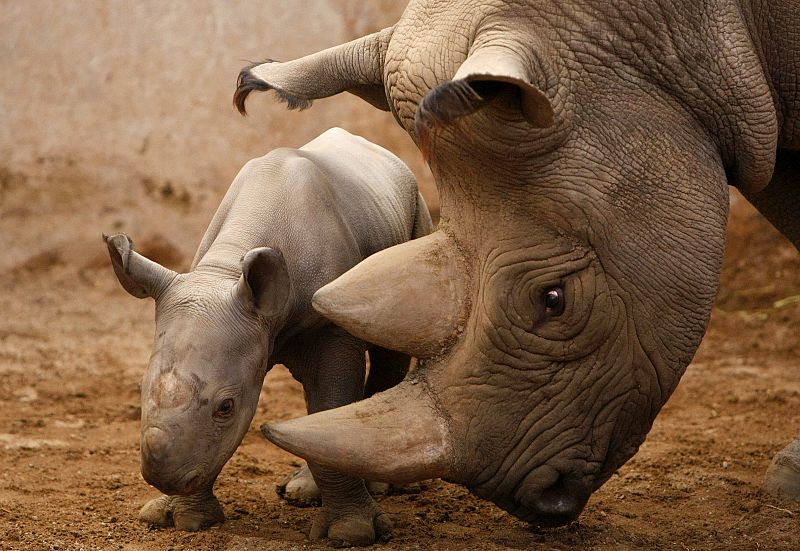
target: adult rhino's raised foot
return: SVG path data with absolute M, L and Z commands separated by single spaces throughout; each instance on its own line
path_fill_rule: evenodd
M 577 516 L 588 497 L 636 452 L 694 354 L 708 324 L 723 258 L 729 184 L 734 184 L 796 245 L 800 245 L 800 63 L 800 15 L 795 2 L 742 0 L 527 1 L 413 0 L 397 25 L 347 44 L 284 63 L 270 63 L 248 68 L 250 76 L 306 102 L 347 90 L 392 113 L 425 153 L 441 195 L 441 221 L 438 231 L 423 240 L 377 253 L 316 293 L 313 305 L 353 335 L 422 358 L 412 380 L 363 402 L 271 427 L 270 437 L 285 448 L 336 469 L 390 482 L 443 475 L 534 524 L 561 524 Z M 363 441 L 371 439 L 382 460 L 373 462 Z M 412 418 L 420 430 L 409 437 L 406 423 Z

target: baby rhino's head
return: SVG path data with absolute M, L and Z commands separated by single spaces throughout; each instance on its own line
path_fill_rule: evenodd
M 134 252 L 127 235 L 119 234 L 106 239 L 114 270 L 122 286 L 136 298 L 153 297 L 156 302 L 156 329 L 153 353 L 142 383 L 141 470 L 145 480 L 166 494 L 188 495 L 209 492 L 219 472 L 241 442 L 254 415 L 269 357 L 273 328 L 285 309 L 290 291 L 289 276 L 280 251 L 268 248 L 253 249 L 242 259 L 242 275 L 239 280 L 195 272 L 178 274 Z

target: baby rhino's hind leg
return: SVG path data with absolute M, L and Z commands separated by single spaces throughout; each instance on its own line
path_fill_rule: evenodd
M 275 488 L 278 495 L 291 505 L 298 507 L 320 506 L 321 502 L 321 494 L 310 470 L 307 464 L 304 463 L 280 484 Z
M 376 346 L 370 346 L 368 352 L 370 365 L 364 392 L 364 399 L 395 386 L 404 379 L 409 369 L 411 357 L 405 354 Z M 369 492 L 373 495 L 381 495 L 389 492 L 393 485 L 384 482 L 368 481 L 366 483 Z
M 307 507 L 315 507 L 321 505 L 321 493 L 306 462 L 301 465 L 281 483 L 276 486 L 276 493 L 288 503 L 293 506 L 302 508 Z M 366 481 L 366 485 L 368 490 L 371 495 L 382 495 L 388 493 L 391 488 L 391 484 L 375 481 Z
M 750 194 L 743 190 L 745 197 L 785 236 L 791 241 L 794 246 L 800 249 L 800 184 L 800 151 L 782 150 L 778 149 L 773 177 L 769 185 L 757 194 Z M 765 477 L 764 490 L 771 494 L 784 499 L 800 500 L 800 436 L 775 455 Z
M 364 391 L 365 398 L 394 386 L 404 378 L 408 371 L 411 358 L 404 354 L 372 345 L 368 350 L 370 361 L 370 368 Z M 276 487 L 277 494 L 291 505 L 298 507 L 320 506 L 321 502 L 321 494 L 307 464 L 303 464 Z M 390 489 L 390 485 L 386 483 L 367 480 L 366 485 L 370 494 L 375 495 L 386 494 Z
M 367 398 L 378 392 L 381 392 L 397 385 L 404 379 L 409 369 L 411 357 L 407 355 L 376 346 L 370 346 L 368 351 L 370 362 L 370 367 L 363 396 Z

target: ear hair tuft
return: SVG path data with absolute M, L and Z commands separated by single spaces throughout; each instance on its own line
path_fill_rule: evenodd
M 417 110 L 415 117 L 415 129 L 420 141 L 420 147 L 423 153 L 427 158 L 429 138 L 430 134 L 440 128 L 451 124 L 461 117 L 476 112 L 484 106 L 487 100 L 479 94 L 471 84 L 465 80 L 461 79 L 446 82 L 437 86 L 429 91 L 424 97 Z

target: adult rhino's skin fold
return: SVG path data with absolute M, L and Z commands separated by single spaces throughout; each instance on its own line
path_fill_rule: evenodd
M 393 388 L 364 401 L 281 423 L 262 425 L 261 430 L 267 439 L 286 450 L 321 465 L 370 480 L 402 484 L 426 479 L 447 477 L 452 471 L 453 452 L 446 418 L 438 410 L 424 381 L 410 378 Z

